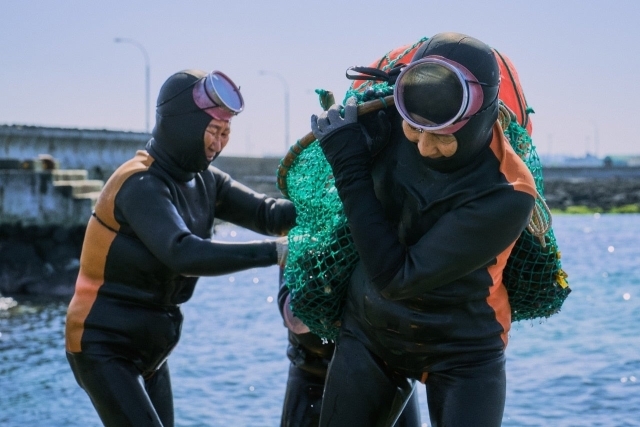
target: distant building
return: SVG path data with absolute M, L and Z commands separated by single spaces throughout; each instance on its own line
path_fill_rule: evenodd
M 640 167 L 640 155 L 609 155 L 603 158 L 588 154 L 583 157 L 574 157 L 563 155 L 547 155 L 539 154 L 540 160 L 544 167 L 580 168 L 601 167 Z
M 587 167 L 602 167 L 604 164 L 604 159 L 598 157 L 588 153 L 583 157 L 574 157 L 563 155 L 545 155 L 541 154 L 539 155 L 542 165 L 546 167 L 578 167 L 582 168 Z
M 607 156 L 604 160 L 605 166 L 612 167 L 610 166 L 621 167 L 636 167 L 640 166 L 640 156 L 636 155 L 629 155 L 623 156 L 619 155 L 617 156 Z

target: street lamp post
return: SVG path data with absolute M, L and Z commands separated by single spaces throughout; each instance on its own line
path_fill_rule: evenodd
M 598 155 L 599 147 L 599 137 L 598 126 L 596 122 L 594 121 L 592 121 L 592 122 L 594 129 L 594 154 L 597 158 Z
M 284 111 L 285 131 L 284 135 L 285 143 L 285 150 L 288 150 L 290 148 L 289 139 L 289 88 L 287 82 L 283 76 L 275 72 L 266 70 L 260 70 L 259 73 L 261 75 L 272 75 L 279 79 L 283 86 L 284 92 Z
M 150 65 L 149 57 L 146 50 L 143 45 L 135 40 L 127 38 L 115 38 L 113 42 L 120 43 L 128 43 L 132 44 L 138 48 L 142 53 L 144 57 L 145 65 L 145 109 L 146 131 L 148 134 L 150 131 L 150 121 L 149 117 L 150 111 Z

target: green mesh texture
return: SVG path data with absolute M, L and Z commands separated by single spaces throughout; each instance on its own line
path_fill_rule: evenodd
M 371 83 L 367 84 L 365 92 L 360 92 L 363 88 L 361 85 L 359 89 L 350 88 L 346 93 L 343 103 L 346 103 L 346 100 L 351 97 L 355 97 L 359 103 L 369 101 L 375 99 L 380 99 L 393 94 L 393 87 L 386 82 L 380 83 Z
M 289 232 L 289 254 L 284 273 L 291 297 L 291 308 L 294 314 L 304 322 L 312 332 L 327 340 L 336 340 L 338 332 L 349 280 L 358 258 L 333 178 L 331 168 L 315 140 L 295 158 L 286 176 L 288 195 L 297 208 L 297 225 Z M 552 228 L 544 235 L 545 247 L 541 244 L 538 238 L 525 229 L 515 244 L 505 267 L 503 279 L 510 301 L 513 322 L 530 319 L 546 318 L 557 312 L 570 292 L 565 273 L 561 268 L 560 255 Z M 505 133 L 513 148 L 531 171 L 539 194 L 544 197 L 542 169 L 538 155 L 527 131 L 515 121 L 511 121 Z M 392 94 L 394 88 L 386 83 L 369 83 L 349 89 L 344 98 L 355 96 L 359 103 Z
M 566 280 L 567 276 L 561 267 L 560 254 L 552 227 L 544 236 L 545 244 L 544 248 L 538 238 L 532 235 L 529 230 L 525 229 L 514 246 L 503 272 L 503 282 L 507 290 L 511 307 L 513 322 L 524 320 L 540 318 L 546 318 L 559 311 L 565 300 L 571 291 Z M 526 164 L 534 177 L 536 188 L 541 197 L 544 197 L 542 166 L 531 138 L 526 130 L 515 121 L 511 121 L 505 132 L 514 150 Z M 537 199 L 536 203 L 540 205 L 541 201 Z M 547 215 L 546 220 L 551 221 Z
M 336 340 L 349 279 L 358 258 L 333 178 L 331 169 L 318 144 L 315 140 L 296 158 L 287 174 L 287 186 L 290 200 L 295 204 L 297 212 L 297 225 L 288 233 L 289 253 L 284 273 L 285 280 L 290 292 L 292 312 L 306 324 L 312 332 L 328 340 Z

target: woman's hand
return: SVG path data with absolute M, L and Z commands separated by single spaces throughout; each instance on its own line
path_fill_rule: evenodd
M 281 237 L 275 240 L 276 244 L 277 264 L 278 266 L 283 267 L 286 265 L 289 250 L 288 245 L 288 237 Z
M 321 141 L 325 139 L 331 134 L 345 126 L 356 123 L 358 119 L 357 104 L 355 97 L 350 97 L 347 101 L 344 107 L 338 104 L 335 104 L 319 116 L 315 115 L 315 114 L 311 116 L 311 126 L 312 132 L 318 141 Z

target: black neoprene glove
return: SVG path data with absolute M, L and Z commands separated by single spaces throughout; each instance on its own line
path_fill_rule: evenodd
M 311 117 L 311 126 L 312 132 L 318 141 L 326 140 L 330 135 L 344 127 L 358 122 L 357 103 L 355 97 L 350 97 L 347 101 L 344 107 L 336 103 L 330 107 L 319 116 L 313 114 Z
M 349 98 L 344 108 L 344 118 L 341 113 L 344 107 L 339 105 L 334 105 L 319 116 L 311 115 L 311 126 L 313 134 L 317 138 L 325 156 L 332 168 L 337 188 L 342 198 L 342 191 L 346 185 L 360 178 L 367 178 L 371 159 L 371 154 L 366 142 L 366 136 L 361 125 L 357 122 L 357 106 L 355 98 Z
M 370 151 L 372 156 L 376 156 L 386 145 L 389 141 L 392 127 L 388 116 L 385 110 L 378 110 L 358 117 L 359 122 L 363 127 L 366 138 L 367 145 Z
M 312 129 L 332 169 L 338 193 L 342 201 L 354 242 L 368 276 L 374 281 L 385 283 L 399 270 L 404 254 L 404 250 L 390 224 L 385 220 L 382 207 L 375 195 L 370 169 L 372 154 L 367 143 L 367 136 L 362 125 L 357 122 L 357 108 L 354 100 L 349 99 L 346 104 L 344 118 L 339 115 L 341 106 L 335 106 L 334 113 L 331 108 L 320 118 L 312 116 Z
M 349 98 L 344 108 L 344 118 L 340 113 L 343 107 L 336 104 L 323 113 L 319 117 L 315 115 L 311 116 L 311 130 L 319 142 L 323 152 L 332 169 L 338 191 L 342 198 L 345 185 L 362 178 L 367 178 L 369 174 L 369 166 L 371 162 L 371 153 L 368 148 L 362 126 L 358 122 L 356 98 Z

